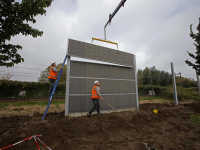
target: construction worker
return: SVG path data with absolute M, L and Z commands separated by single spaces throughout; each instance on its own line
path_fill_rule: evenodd
M 52 62 L 51 67 L 50 69 L 48 78 L 50 83 L 50 86 L 48 95 L 50 95 L 54 86 L 56 78 L 57 78 L 57 74 L 60 70 L 60 69 L 64 67 L 60 67 L 59 69 L 56 69 L 56 62 Z
M 100 97 L 102 101 L 103 99 L 100 93 L 100 89 L 99 85 L 100 85 L 98 81 L 96 81 L 95 80 L 94 85 L 92 89 L 92 91 L 91 100 L 92 100 L 94 104 L 93 108 L 89 111 L 89 116 L 91 116 L 92 112 L 96 109 L 97 110 L 97 114 L 100 115 L 100 110 L 99 99 Z

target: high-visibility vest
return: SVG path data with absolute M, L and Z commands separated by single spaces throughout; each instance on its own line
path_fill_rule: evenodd
M 97 93 L 96 91 L 96 87 L 98 86 L 94 85 L 92 89 L 92 98 L 100 98 Z
M 51 66 L 51 69 L 50 69 L 48 78 L 52 79 L 56 79 L 57 77 L 57 73 L 53 71 L 53 66 Z

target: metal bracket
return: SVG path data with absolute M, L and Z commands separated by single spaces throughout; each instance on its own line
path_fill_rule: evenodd
M 93 40 L 95 40 L 109 43 L 117 45 L 117 50 L 118 48 L 118 43 L 106 40 L 96 38 L 92 38 L 92 42 L 91 42 L 92 44 Z

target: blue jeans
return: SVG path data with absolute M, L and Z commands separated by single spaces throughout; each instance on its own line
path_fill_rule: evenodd
M 92 99 L 94 104 L 93 108 L 89 111 L 90 116 L 95 109 L 96 109 L 98 114 L 100 114 L 100 107 L 98 98 L 94 98 Z

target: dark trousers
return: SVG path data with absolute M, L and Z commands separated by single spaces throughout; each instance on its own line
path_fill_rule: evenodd
M 55 83 L 55 79 L 49 79 L 50 84 L 49 93 L 50 95 L 52 91 Z
M 100 114 L 100 107 L 98 98 L 94 98 L 92 99 L 94 104 L 93 108 L 89 111 L 89 114 L 93 114 L 91 113 L 96 109 L 98 114 Z

